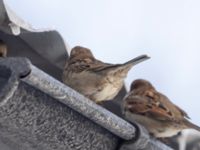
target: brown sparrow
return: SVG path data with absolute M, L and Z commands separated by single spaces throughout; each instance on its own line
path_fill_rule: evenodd
M 0 42 L 0 57 L 6 57 L 7 55 L 7 47 L 5 43 L 5 41 L 4 43 L 1 39 Z
M 139 79 L 132 82 L 130 91 L 125 97 L 123 101 L 123 115 L 124 113 L 126 119 L 134 123 L 134 120 L 135 121 L 144 126 L 149 132 L 149 133 L 158 138 L 170 137 L 177 134 L 180 130 L 192 128 L 197 130 L 200 131 L 200 127 L 199 127 L 188 121 L 189 118 L 186 112 L 174 104 L 164 95 L 160 93 L 153 87 L 151 83 L 145 80 Z
M 93 55 L 91 51 L 89 49 L 79 46 L 75 46 L 71 51 L 70 56 L 66 63 L 63 73 L 63 82 L 70 87 L 81 93 L 90 99 L 96 102 L 96 103 L 104 101 L 113 99 L 118 93 L 122 87 L 123 85 L 124 80 L 129 70 L 135 65 L 139 63 L 148 59 L 150 58 L 146 55 L 142 55 L 131 60 L 123 64 L 113 64 L 105 63 L 96 59 Z

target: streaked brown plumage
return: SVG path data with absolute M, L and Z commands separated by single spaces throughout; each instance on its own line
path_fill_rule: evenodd
M 160 93 L 153 87 L 151 83 L 147 81 L 142 79 L 139 79 L 132 82 L 130 91 L 125 97 L 123 101 L 123 114 L 125 115 L 126 119 L 132 122 L 136 121 L 137 122 L 144 126 L 148 131 L 156 137 L 161 138 L 166 137 L 170 137 L 177 134 L 180 131 L 184 129 L 192 128 L 197 130 L 200 131 L 200 127 L 199 127 L 188 121 L 189 118 L 186 112 L 174 104 L 164 95 Z
M 7 55 L 7 46 L 4 41 L 0 40 L 0 57 L 6 57 Z
M 123 64 L 111 64 L 105 63 L 96 59 L 93 55 L 91 51 L 88 49 L 80 46 L 76 46 L 71 50 L 70 57 L 67 61 L 63 72 L 63 82 L 70 87 L 81 93 L 92 100 L 96 102 L 99 102 L 113 99 L 118 93 L 122 87 L 123 85 L 124 79 L 126 76 L 129 70 L 135 65 L 145 60 L 149 59 L 149 57 L 145 55 L 140 56 L 129 61 Z

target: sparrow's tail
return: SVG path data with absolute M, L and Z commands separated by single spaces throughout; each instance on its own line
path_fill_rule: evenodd
M 200 127 L 196 125 L 185 119 L 184 122 L 184 124 L 188 127 L 196 130 L 200 132 Z
M 122 64 L 110 65 L 106 67 L 103 69 L 101 70 L 105 73 L 111 75 L 113 75 L 125 77 L 130 69 L 135 65 L 140 63 L 150 58 L 150 57 L 146 55 L 143 55 L 139 56 L 127 62 Z
M 121 65 L 129 65 L 133 66 L 148 59 L 151 58 L 149 56 L 145 55 L 141 55 L 137 57 L 132 59 L 127 62 Z

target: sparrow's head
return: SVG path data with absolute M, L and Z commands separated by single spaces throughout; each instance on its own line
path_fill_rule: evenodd
M 7 55 L 7 46 L 5 42 L 1 40 L 0 41 L 0 57 L 6 57 Z
M 90 50 L 90 49 L 84 47 L 78 46 L 74 46 L 76 47 L 72 48 L 70 55 L 70 59 L 81 59 L 90 58 L 94 58 L 94 57 L 91 51 Z
M 131 90 L 144 89 L 154 89 L 153 85 L 148 81 L 143 79 L 136 79 L 138 80 L 134 80 L 131 84 L 130 90 L 133 91 Z

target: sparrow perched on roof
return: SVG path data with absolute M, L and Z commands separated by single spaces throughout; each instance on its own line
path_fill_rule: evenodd
M 7 55 L 7 47 L 6 43 L 1 40 L 0 41 L 0 57 L 6 57 Z
M 113 64 L 105 63 L 96 59 L 93 55 L 91 51 L 89 49 L 79 46 L 75 46 L 71 51 L 69 59 L 68 59 L 64 68 L 63 75 L 63 82 L 70 87 L 81 93 L 90 99 L 97 103 L 107 100 L 110 100 L 114 98 L 118 93 L 122 87 L 123 85 L 124 80 L 129 70 L 135 65 L 139 63 L 148 59 L 150 58 L 146 55 L 142 55 L 122 64 Z
M 149 132 L 149 133 L 158 138 L 170 137 L 177 134 L 180 130 L 192 128 L 197 130 L 200 131 L 200 127 L 199 127 L 188 121 L 189 117 L 186 112 L 174 104 L 164 95 L 160 93 L 153 87 L 151 83 L 147 81 L 142 79 L 139 79 L 132 82 L 130 91 L 125 97 L 123 101 L 123 115 L 124 113 L 126 119 L 134 123 L 134 121 L 144 126 Z

